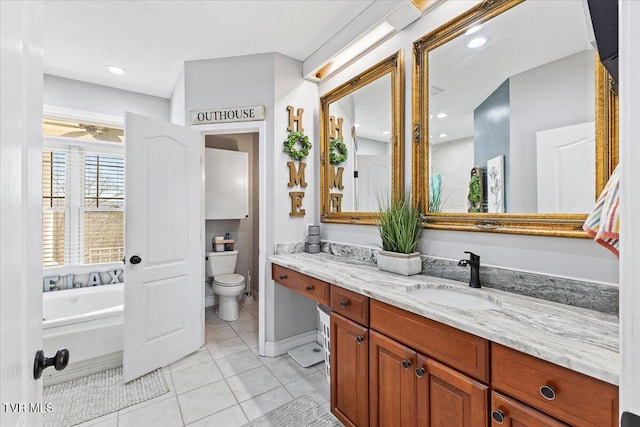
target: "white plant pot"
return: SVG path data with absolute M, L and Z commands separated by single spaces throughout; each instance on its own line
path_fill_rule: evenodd
M 422 261 L 419 252 L 414 252 L 410 254 L 405 254 L 387 251 L 379 251 L 377 254 L 377 265 L 380 270 L 408 276 L 420 273 L 422 269 Z

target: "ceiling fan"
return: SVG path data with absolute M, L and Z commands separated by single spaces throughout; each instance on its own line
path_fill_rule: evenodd
M 83 130 L 68 132 L 60 136 L 75 138 L 84 137 L 82 136 L 91 135 L 95 139 L 101 141 L 118 142 L 122 142 L 123 131 L 119 129 L 105 127 L 94 125 L 80 123 L 76 126 Z

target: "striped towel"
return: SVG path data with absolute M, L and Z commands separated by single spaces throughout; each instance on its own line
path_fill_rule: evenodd
M 619 257 L 619 252 L 618 248 L 619 240 L 619 231 L 620 227 L 619 220 L 619 183 L 620 167 L 618 164 L 597 201 L 593 210 L 583 225 L 583 229 L 593 237 L 595 242 L 605 247 Z

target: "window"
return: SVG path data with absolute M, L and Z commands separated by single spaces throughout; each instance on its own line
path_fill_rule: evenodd
M 112 262 L 119 262 L 123 259 L 124 235 L 124 151 L 121 129 L 46 119 L 44 123 L 43 184 L 43 266 L 47 267 Z

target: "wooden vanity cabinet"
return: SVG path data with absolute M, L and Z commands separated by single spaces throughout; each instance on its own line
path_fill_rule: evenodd
M 358 324 L 338 314 L 332 312 L 330 318 L 330 340 L 331 344 L 330 359 L 330 367 L 331 385 L 330 398 L 331 412 L 346 426 L 367 426 L 369 417 L 369 330 L 364 326 Z
M 563 423 L 547 415 L 519 402 L 497 392 L 493 390 L 491 398 L 491 427 L 498 427 L 502 426 L 507 427 L 569 427 L 569 425 Z
M 325 305 L 329 305 L 330 297 L 330 284 L 281 266 L 276 264 L 272 264 L 272 278 L 276 283 Z

